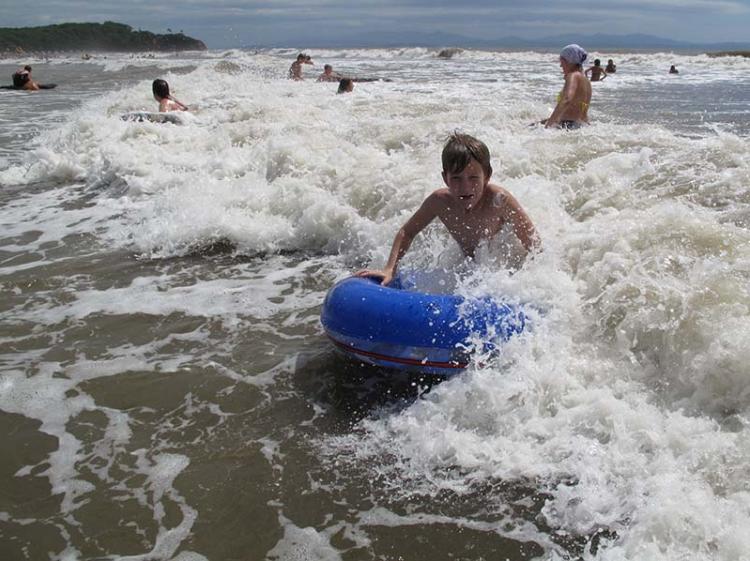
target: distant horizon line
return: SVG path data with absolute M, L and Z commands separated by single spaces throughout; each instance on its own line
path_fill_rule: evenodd
M 281 42 L 248 44 L 209 48 L 300 48 L 301 44 L 308 48 L 443 48 L 494 49 L 498 48 L 515 49 L 553 49 L 572 42 L 576 42 L 587 48 L 611 49 L 648 50 L 663 48 L 683 50 L 743 50 L 750 49 L 750 41 L 695 42 L 673 39 L 645 34 L 564 34 L 527 39 L 514 36 L 508 36 L 479 40 L 455 34 L 435 32 L 370 32 L 356 37 L 347 37 L 336 40 L 322 40 L 318 38 L 306 38 L 294 40 L 294 44 Z

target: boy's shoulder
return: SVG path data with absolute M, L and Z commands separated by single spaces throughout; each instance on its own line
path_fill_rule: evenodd
M 489 192 L 496 196 L 506 196 L 510 194 L 505 188 L 497 184 L 490 183 L 486 186 Z
M 513 204 L 515 200 L 508 190 L 496 184 L 489 184 L 487 188 L 491 197 L 492 206 L 501 208 Z
M 439 205 L 445 206 L 449 204 L 452 199 L 448 188 L 442 187 L 435 190 L 428 195 L 424 201 L 424 204 L 430 205 L 441 206 Z

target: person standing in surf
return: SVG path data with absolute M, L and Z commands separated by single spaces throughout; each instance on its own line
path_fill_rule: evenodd
M 396 274 L 398 264 L 409 248 L 415 236 L 431 223 L 435 218 L 439 218 L 467 257 L 473 258 L 480 244 L 492 238 L 506 225 L 510 226 L 527 253 L 539 248 L 540 242 L 532 221 L 515 198 L 506 189 L 490 183 L 492 172 L 489 149 L 483 142 L 467 134 L 454 133 L 449 138 L 442 151 L 442 177 L 446 187 L 436 190 L 426 198 L 420 207 L 399 230 L 394 240 L 388 261 L 383 269 L 366 269 L 356 272 L 356 276 L 380 277 L 382 285 L 388 285 Z
M 557 104 L 550 117 L 542 121 L 546 128 L 556 128 L 575 129 L 580 127 L 588 122 L 588 111 L 592 91 L 590 82 L 583 73 L 583 65 L 588 56 L 587 52 L 577 44 L 572 44 L 564 47 L 559 56 L 559 63 L 564 75 L 565 82 L 562 90 L 557 97 Z
M 310 55 L 306 55 L 303 53 L 299 53 L 295 61 L 291 65 L 289 69 L 288 75 L 289 79 L 297 81 L 303 81 L 302 70 L 302 64 L 314 64 L 312 60 Z
M 594 82 L 603 80 L 607 77 L 607 73 L 604 68 L 601 67 L 601 63 L 600 59 L 595 59 L 594 64 L 585 71 L 585 75 L 588 77 L 590 74 L 590 81 Z

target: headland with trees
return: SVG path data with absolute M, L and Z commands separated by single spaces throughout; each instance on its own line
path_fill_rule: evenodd
M 13 56 L 28 53 L 42 53 L 80 51 L 91 52 L 130 52 L 206 50 L 206 45 L 201 41 L 188 36 L 181 32 L 176 33 L 158 34 L 142 30 L 135 30 L 129 25 L 108 21 L 103 23 L 66 23 L 36 27 L 12 28 L 0 28 L 0 54 Z

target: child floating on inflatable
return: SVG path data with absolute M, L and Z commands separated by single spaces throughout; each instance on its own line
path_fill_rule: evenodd
M 168 83 L 162 79 L 157 79 L 153 81 L 152 88 L 154 98 L 159 104 L 159 112 L 180 111 L 187 111 L 188 107 L 180 102 L 171 95 Z
M 386 266 L 381 270 L 367 269 L 357 272 L 357 276 L 372 276 L 382 278 L 381 284 L 386 285 L 393 279 L 399 262 L 410 246 L 415 236 L 421 231 L 436 217 L 440 219 L 467 257 L 472 257 L 480 243 L 493 237 L 507 224 L 511 226 L 514 233 L 528 253 L 539 246 L 540 242 L 530 218 L 511 194 L 502 187 L 489 183 L 492 172 L 489 149 L 484 143 L 466 134 L 453 133 L 444 147 L 442 154 L 442 176 L 447 188 L 438 189 L 428 196 L 419 208 L 397 233 Z

